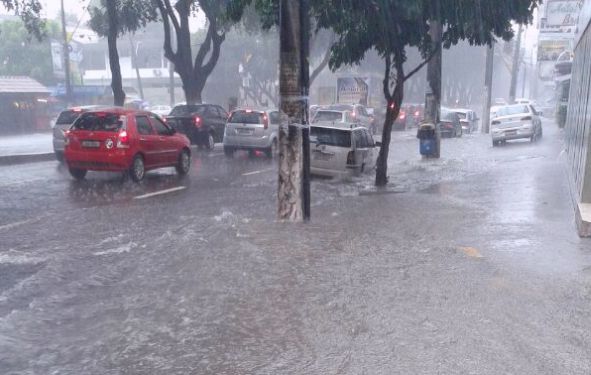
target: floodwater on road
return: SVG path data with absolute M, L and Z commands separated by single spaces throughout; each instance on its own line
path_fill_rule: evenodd
M 422 161 L 413 132 L 394 133 L 391 151 L 390 186 L 384 192 L 373 189 L 371 174 L 343 181 L 313 180 L 313 220 L 306 224 L 279 223 L 275 219 L 276 174 L 273 163 L 263 159 L 196 156 L 190 178 L 178 180 L 172 171 L 153 174 L 139 187 L 114 175 L 89 175 L 89 180 L 76 184 L 54 163 L 40 163 L 5 170 L 10 177 L 0 183 L 2 197 L 0 224 L 0 371 L 7 374 L 229 374 L 274 373 L 421 374 L 442 373 L 588 374 L 591 370 L 591 313 L 591 244 L 576 236 L 568 191 L 560 160 L 561 134 L 551 123 L 546 123 L 544 139 L 535 144 L 517 142 L 493 149 L 488 136 L 478 134 L 443 140 L 442 160 Z M 166 189 L 169 194 L 149 195 Z

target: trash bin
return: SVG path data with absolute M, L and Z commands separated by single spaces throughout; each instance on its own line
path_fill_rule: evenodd
M 432 156 L 436 154 L 437 141 L 436 138 L 436 132 L 434 124 L 428 123 L 424 123 L 419 126 L 417 133 L 417 137 L 420 142 L 420 154 L 424 156 Z

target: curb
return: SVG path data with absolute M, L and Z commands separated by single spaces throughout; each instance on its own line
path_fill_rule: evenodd
M 55 155 L 53 151 L 49 153 L 26 154 L 18 155 L 8 155 L 0 156 L 0 165 L 3 166 L 19 164 L 38 162 L 57 160 Z

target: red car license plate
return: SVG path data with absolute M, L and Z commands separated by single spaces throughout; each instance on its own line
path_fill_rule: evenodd
M 85 140 L 87 141 L 82 141 L 82 147 L 89 148 L 96 148 L 100 147 L 100 142 L 98 141 L 91 141 Z

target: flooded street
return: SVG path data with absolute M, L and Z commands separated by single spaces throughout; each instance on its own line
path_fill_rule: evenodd
M 0 197 L 0 368 L 3 374 L 449 374 L 587 374 L 591 372 L 591 243 L 577 236 L 561 153 L 563 136 L 550 120 L 544 122 L 544 138 L 537 143 L 517 142 L 492 148 L 490 136 L 477 134 L 442 141 L 442 159 L 424 162 L 418 155 L 418 142 L 412 131 L 393 133 L 390 157 L 390 183 L 386 191 L 374 190 L 372 173 L 346 181 L 314 180 L 312 186 L 312 220 L 308 225 L 275 222 L 276 164 L 263 158 L 250 158 L 240 154 L 229 160 L 220 152 L 195 154 L 190 176 L 184 180 L 167 171 L 149 174 L 140 186 L 113 175 L 89 174 L 86 181 L 75 183 L 56 161 L 1 167 Z

